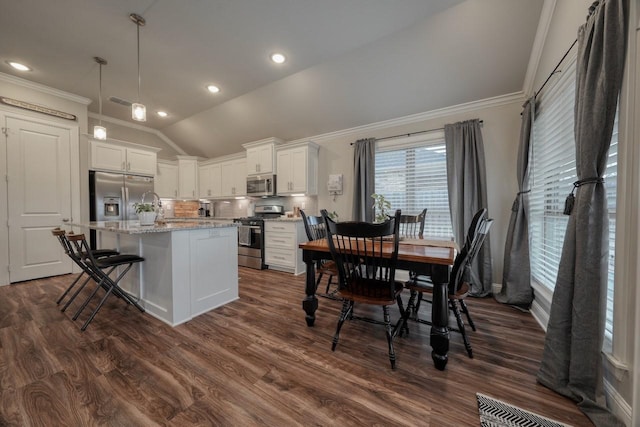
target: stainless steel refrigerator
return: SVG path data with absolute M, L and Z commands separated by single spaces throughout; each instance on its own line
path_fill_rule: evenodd
M 105 172 L 89 171 L 90 221 L 111 221 L 138 220 L 133 204 L 137 202 L 141 202 L 142 196 L 145 192 L 154 190 L 154 181 L 152 177 L 148 177 L 133 175 Z M 95 232 L 91 231 L 91 246 L 95 249 Z M 153 202 L 153 196 L 148 194 L 146 202 Z

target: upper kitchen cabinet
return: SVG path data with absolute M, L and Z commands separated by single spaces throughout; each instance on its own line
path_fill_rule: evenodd
M 218 163 L 201 163 L 198 168 L 199 170 L 199 198 L 218 198 L 222 196 L 222 180 L 221 165 Z
M 154 181 L 154 191 L 162 198 L 177 198 L 178 194 L 178 164 L 174 161 L 158 160 L 157 171 Z
M 178 197 L 182 199 L 195 199 L 199 197 L 198 188 L 198 158 L 193 156 L 177 156 L 178 160 Z
M 275 138 L 269 138 L 249 143 L 243 144 L 246 151 L 247 175 L 273 174 L 275 169 L 275 145 L 283 142 L 282 140 Z
M 319 146 L 312 142 L 301 142 L 278 147 L 276 152 L 277 178 L 277 195 L 303 194 L 308 195 L 317 195 L 318 190 L 317 186 L 318 164 L 318 154 Z
M 126 145 L 120 145 L 109 142 L 103 142 L 92 140 L 90 143 L 90 169 L 95 170 L 111 171 L 142 175 L 155 176 L 157 165 L 157 149 L 151 147 L 137 146 L 133 146 L 137 144 L 126 143 Z
M 246 196 L 246 180 L 247 176 L 246 171 L 246 159 L 243 153 L 241 157 L 233 158 L 220 163 L 221 171 L 221 197 L 227 198 L 231 197 Z

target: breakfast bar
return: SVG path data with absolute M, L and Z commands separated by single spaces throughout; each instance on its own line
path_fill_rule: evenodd
M 114 248 L 124 253 L 138 254 L 146 260 L 135 266 L 121 283 L 122 288 L 139 299 L 146 312 L 170 325 L 176 326 L 212 309 L 238 299 L 237 235 L 237 225 L 213 220 L 177 220 L 143 227 L 138 221 L 101 221 L 71 224 L 75 232 L 86 232 L 90 229 L 96 231 L 98 248 Z

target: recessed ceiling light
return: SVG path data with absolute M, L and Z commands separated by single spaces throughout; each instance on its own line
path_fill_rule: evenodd
M 211 93 L 216 93 L 220 92 L 220 88 L 214 85 L 208 85 L 207 88 Z
M 279 64 L 281 64 L 285 62 L 286 61 L 286 57 L 283 54 L 279 53 L 275 53 L 271 55 L 271 60 L 276 63 Z
M 29 67 L 23 64 L 17 62 L 11 61 L 6 61 L 7 63 L 8 64 L 15 69 L 21 71 L 30 71 L 33 70 Z
M 168 116 L 168 113 L 164 111 L 159 111 L 158 110 L 157 115 L 163 118 Z

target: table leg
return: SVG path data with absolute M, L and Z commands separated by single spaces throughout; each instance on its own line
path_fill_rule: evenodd
M 303 258 L 306 264 L 306 283 L 305 290 L 306 296 L 302 303 L 302 307 L 306 314 L 305 318 L 308 326 L 313 326 L 315 321 L 315 312 L 318 306 L 318 300 L 315 294 L 316 293 L 315 278 L 315 261 L 313 260 L 311 255 L 303 251 Z
M 448 267 L 442 266 L 434 266 L 432 277 L 434 285 L 433 293 L 432 316 L 432 324 L 430 336 L 432 351 L 432 357 L 435 367 L 440 370 L 444 370 L 448 361 L 449 339 L 449 331 L 448 324 L 449 316 L 448 293 Z

